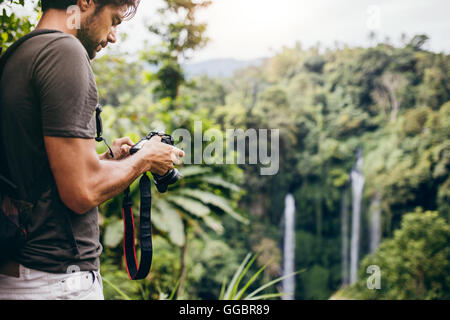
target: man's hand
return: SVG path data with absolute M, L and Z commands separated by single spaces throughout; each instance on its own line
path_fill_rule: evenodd
M 181 164 L 181 158 L 186 154 L 180 149 L 175 147 L 161 142 L 162 138 L 159 136 L 154 136 L 151 140 L 145 143 L 139 153 L 145 154 L 145 157 L 152 160 L 151 170 L 150 171 L 157 174 L 161 176 L 165 175 L 168 171 L 174 169 L 174 164 Z
M 114 140 L 111 146 L 110 146 L 112 151 L 114 155 L 114 158 L 111 158 L 111 156 L 109 150 L 99 156 L 100 160 L 121 160 L 127 158 L 130 154 L 130 150 L 133 145 L 134 145 L 133 141 L 129 138 L 128 137 L 125 137 Z

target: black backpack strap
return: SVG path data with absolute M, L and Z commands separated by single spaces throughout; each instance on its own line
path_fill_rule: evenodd
M 11 45 L 7 50 L 1 57 L 0 62 L 0 77 L 2 73 L 7 61 L 12 55 L 19 46 L 20 46 L 26 41 L 36 36 L 52 33 L 60 32 L 62 32 L 57 30 L 43 29 L 37 29 L 39 30 L 35 30 L 24 36 Z
M 152 244 L 151 221 L 151 182 L 146 173 L 144 174 L 140 180 L 139 186 L 141 199 L 140 216 L 140 240 L 141 254 L 139 268 L 137 266 L 137 261 L 135 245 L 135 231 L 133 214 L 129 188 L 126 189 L 123 204 L 124 232 L 124 254 L 126 261 L 127 269 L 130 279 L 135 280 L 145 279 L 150 270 L 152 262 Z
M 6 158 L 6 156 L 3 151 L 0 155 L 0 192 L 1 192 L 14 198 L 18 197 L 18 186 L 12 181 L 11 176 L 10 170 Z M 0 80 L 1 80 L 4 69 L 8 60 L 19 47 L 26 41 L 32 38 L 40 35 L 52 33 L 61 32 L 57 30 L 40 29 L 32 32 L 24 36 L 11 45 L 5 53 L 1 56 L 0 61 Z M 0 122 L 0 150 L 5 150 L 3 140 L 2 134 L 1 121 Z M 1 109 L 1 102 L 0 107 Z

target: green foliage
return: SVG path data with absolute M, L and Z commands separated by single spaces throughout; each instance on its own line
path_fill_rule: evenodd
M 262 66 L 238 71 L 232 78 L 217 80 L 195 79 L 196 88 L 185 88 L 184 92 L 203 105 L 210 110 L 222 127 L 259 128 L 280 128 L 280 173 L 273 177 L 258 177 L 254 166 L 244 166 L 245 179 L 252 188 L 240 201 L 249 211 L 263 219 L 263 224 L 278 224 L 283 210 L 281 204 L 287 192 L 294 190 L 297 214 L 301 218 L 297 223 L 297 267 L 308 269 L 308 274 L 297 278 L 297 298 L 325 299 L 340 286 L 341 243 L 340 214 L 342 191 L 349 186 L 349 173 L 354 164 L 356 150 L 361 146 L 364 153 L 364 173 L 366 180 L 363 203 L 363 231 L 368 221 L 366 214 L 371 198 L 376 194 L 381 194 L 382 222 L 382 237 L 390 237 L 399 226 L 403 215 L 418 206 L 438 212 L 448 220 L 449 178 L 448 146 L 449 136 L 449 88 L 447 80 L 450 76 L 450 59 L 448 55 L 424 51 L 426 36 L 417 36 L 402 48 L 383 43 L 368 49 L 358 48 L 328 49 L 321 52 L 316 48 L 304 50 L 299 43 L 290 48 L 286 47 L 279 53 L 265 61 Z M 368 238 L 363 236 L 361 246 L 362 256 L 368 252 Z
M 114 55 L 105 55 L 94 60 L 92 64 L 93 69 L 96 76 L 96 81 L 99 93 L 99 103 L 103 105 L 110 105 L 116 107 L 129 103 L 134 97 L 142 92 L 145 87 L 143 73 L 142 75 L 143 63 L 140 61 L 127 61 L 125 57 Z
M 5 49 L 11 45 L 12 43 L 31 31 L 36 21 L 36 18 L 39 14 L 39 1 L 37 0 L 27 1 L 30 2 L 29 6 L 34 8 L 33 16 L 26 16 L 22 14 L 17 14 L 18 11 L 27 12 L 22 8 L 26 5 L 24 0 L 0 0 L 0 13 L 1 11 L 0 20 L 0 48 Z
M 148 28 L 150 32 L 159 37 L 162 42 L 143 53 L 144 58 L 151 64 L 158 66 L 158 70 L 149 78 L 157 81 L 154 91 L 157 98 L 160 99 L 168 97 L 174 100 L 179 96 L 180 87 L 185 80 L 183 71 L 180 65 L 182 59 L 189 59 L 194 50 L 204 47 L 209 40 L 204 34 L 206 30 L 207 25 L 196 21 L 195 14 L 200 9 L 206 8 L 213 2 L 209 1 L 175 0 L 164 0 L 164 6 L 158 10 L 159 14 L 159 22 L 153 22 Z
M 345 298 L 368 299 L 450 299 L 450 249 L 449 245 L 450 239 L 450 225 L 435 212 L 418 210 L 403 216 L 400 229 L 396 230 L 392 239 L 384 241 L 374 254 L 366 257 L 362 262 L 359 274 L 360 280 L 354 285 L 337 294 Z M 366 283 L 368 276 L 365 272 L 369 265 L 378 265 L 381 271 L 381 290 L 368 290 Z
M 248 273 L 258 255 L 254 255 L 252 259 L 252 253 L 248 253 L 238 268 L 227 286 L 224 280 L 219 300 L 260 300 L 280 297 L 289 293 L 269 293 L 257 295 L 258 294 L 267 288 L 287 278 L 292 277 L 299 273 L 300 271 L 295 272 L 273 280 L 261 286 L 250 293 L 246 293 L 250 287 L 265 269 L 267 265 L 262 267 L 255 273 L 250 278 L 241 288 L 240 285 L 244 278 Z
M 181 65 L 208 42 L 205 26 L 194 19 L 197 11 L 209 7 L 211 1 L 165 0 L 157 18 L 147 29 L 161 40 L 157 45 L 146 49 L 137 61 L 118 55 L 105 55 L 92 63 L 99 89 L 100 101 L 103 105 L 104 135 L 108 141 L 127 135 L 136 142 L 151 130 L 158 129 L 170 133 L 179 127 L 193 132 L 194 122 L 202 120 L 203 132 L 209 129 L 280 129 L 280 172 L 274 176 L 259 176 L 260 165 L 180 165 L 184 178 L 163 195 L 154 192 L 152 224 L 154 232 L 154 255 L 152 271 L 149 278 L 141 282 L 128 281 L 121 250 L 122 235 L 121 196 L 100 206 L 100 218 L 103 244 L 102 273 L 105 277 L 105 296 L 109 299 L 215 299 L 220 296 L 230 298 L 277 298 L 278 293 L 266 295 L 257 289 L 272 286 L 280 271 L 279 228 L 285 195 L 290 191 L 296 198 L 296 267 L 308 270 L 296 278 L 296 299 L 327 299 L 341 285 L 341 228 L 340 213 L 342 194 L 349 186 L 349 173 L 355 163 L 355 151 L 361 147 L 363 151 L 365 179 L 361 250 L 362 257 L 368 253 L 367 225 L 369 204 L 374 195 L 381 195 L 383 242 L 375 254 L 366 256 L 361 265 L 359 281 L 356 285 L 338 292 L 337 296 L 362 299 L 449 299 L 449 266 L 450 176 L 450 55 L 426 51 L 427 35 L 416 35 L 399 48 L 384 42 L 370 48 L 304 48 L 299 44 L 284 48 L 260 66 L 240 70 L 230 79 L 210 79 L 204 76 L 186 81 Z M 32 17 L 19 14 L 26 2 L 17 0 L 0 0 L 0 44 L 3 49 L 31 30 L 39 13 L 37 0 L 30 3 Z M 382 272 L 382 289 L 373 291 L 366 288 L 366 268 L 370 264 L 380 265 Z M 131 186 L 133 202 L 139 206 L 137 183 Z M 239 268 L 241 257 L 251 250 L 262 254 L 244 259 Z M 98 153 L 105 152 L 105 147 L 98 145 Z M 178 147 L 189 148 L 183 141 Z M 249 296 L 250 289 L 259 292 Z M 412 212 L 419 206 L 423 211 Z

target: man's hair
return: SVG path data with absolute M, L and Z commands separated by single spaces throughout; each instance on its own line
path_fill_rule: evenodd
M 126 5 L 127 9 L 122 19 L 126 20 L 131 19 L 135 14 L 139 5 L 140 0 L 90 0 L 95 2 L 98 6 L 98 10 L 102 8 L 107 5 L 123 6 Z M 64 10 L 73 5 L 77 5 L 77 0 L 41 0 L 41 5 L 44 12 L 49 9 L 57 9 Z

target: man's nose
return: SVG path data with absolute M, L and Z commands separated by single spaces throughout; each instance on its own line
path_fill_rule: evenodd
M 112 27 L 112 28 L 109 34 L 108 33 L 107 42 L 115 43 L 117 41 L 117 37 L 116 36 L 117 31 L 115 27 Z

